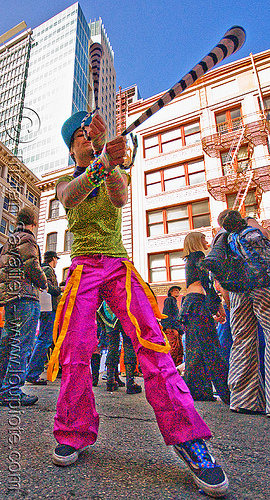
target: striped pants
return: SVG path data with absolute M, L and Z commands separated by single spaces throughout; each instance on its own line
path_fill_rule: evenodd
M 232 409 L 237 408 L 242 408 L 254 410 L 260 410 L 270 412 L 270 288 L 262 288 L 243 293 L 230 292 L 231 315 L 230 316 L 233 344 L 231 349 L 229 375 L 228 382 L 231 393 L 231 398 L 230 405 Z M 260 371 L 259 358 L 258 320 L 261 325 L 265 336 L 265 388 Z

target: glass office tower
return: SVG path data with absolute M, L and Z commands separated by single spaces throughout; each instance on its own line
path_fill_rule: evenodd
M 61 127 L 64 121 L 74 112 L 89 109 L 88 103 L 91 102 L 88 57 L 88 51 L 90 39 L 90 30 L 79 4 L 76 3 L 34 29 L 25 98 L 25 115 L 22 126 L 19 154 L 27 167 L 40 177 L 43 173 L 67 166 L 69 161 L 69 154 L 61 136 Z
M 92 77 L 88 54 L 90 43 L 97 42 L 102 43 L 104 54 L 101 65 L 100 86 L 100 112 L 108 126 L 108 138 L 112 138 L 116 131 L 115 108 L 115 81 L 114 54 L 101 19 L 88 24 L 78 2 L 77 2 L 32 30 L 27 30 L 12 40 L 0 46 L 0 76 L 2 86 L 0 96 L 0 140 L 37 176 L 65 167 L 71 162 L 67 148 L 61 136 L 61 128 L 64 121 L 74 112 L 83 110 L 91 111 L 94 106 Z
M 24 104 L 25 92 L 27 77 L 31 45 L 31 29 L 26 31 L 5 43 L 0 46 L 0 140 L 12 153 L 17 154 L 21 128 Z

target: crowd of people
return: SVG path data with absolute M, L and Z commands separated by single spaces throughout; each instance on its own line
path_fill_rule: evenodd
M 35 385 L 46 385 L 47 381 L 41 377 L 49 348 L 54 341 L 54 349 L 49 361 L 48 380 L 54 381 L 61 366 L 61 384 L 54 423 L 54 434 L 57 444 L 53 454 L 53 463 L 59 466 L 68 466 L 76 461 L 80 453 L 95 442 L 98 434 L 99 420 L 92 388 L 98 385 L 102 345 L 108 347 L 106 390 L 112 392 L 124 385 L 118 371 L 121 340 L 125 351 L 126 389 L 127 394 L 139 394 L 143 388 L 133 380 L 137 363 L 143 373 L 146 398 L 154 410 L 158 426 L 166 445 L 171 445 L 190 470 L 197 485 L 209 496 L 222 497 L 228 489 L 228 479 L 222 468 L 208 451 L 206 441 L 211 438 L 211 431 L 195 408 L 194 401 L 216 401 L 218 397 L 235 412 L 270 415 L 269 362 L 269 328 L 270 280 L 267 248 L 268 234 L 254 219 L 243 219 L 237 211 L 226 210 L 219 215 L 220 231 L 213 240 L 211 251 L 203 233 L 194 230 L 185 237 L 183 254 L 186 264 L 186 289 L 179 308 L 177 302 L 181 289 L 177 284 L 170 287 L 161 315 L 154 295 L 130 261 L 121 239 L 121 208 L 127 203 L 129 176 L 121 167 L 125 154 L 125 140 L 121 136 L 106 142 L 106 126 L 98 114 L 84 120 L 86 112 L 79 112 L 72 115 L 62 126 L 62 136 L 75 163 L 74 174 L 60 177 L 56 183 L 56 196 L 65 208 L 70 230 L 74 237 L 71 253 L 71 262 L 65 286 L 58 286 L 55 270 L 58 258 L 55 252 L 45 252 L 43 265 L 35 236 L 37 220 L 33 210 L 24 207 L 18 214 L 16 229 L 2 249 L 0 257 L 0 305 L 4 306 L 5 320 L 0 343 L 0 405 L 7 406 L 11 403 L 31 407 L 38 399 L 21 391 L 26 382 Z M 50 304 L 41 310 L 45 295 L 50 297 Z M 185 362 L 183 379 L 177 368 Z M 261 331 L 261 355 L 259 349 L 258 323 Z M 220 271 L 226 268 L 231 271 L 230 278 Z M 241 270 L 245 274 L 244 287 L 239 286 L 242 282 Z

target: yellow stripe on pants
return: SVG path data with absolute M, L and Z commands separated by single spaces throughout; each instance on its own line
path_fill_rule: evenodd
M 171 347 L 167 338 L 163 331 L 162 327 L 160 326 L 164 339 L 166 345 L 157 344 L 144 339 L 141 336 L 141 331 L 137 320 L 135 316 L 131 313 L 130 309 L 131 299 L 132 294 L 131 291 L 131 272 L 133 272 L 137 278 L 139 282 L 143 288 L 146 295 L 150 303 L 156 318 L 160 319 L 168 317 L 160 313 L 156 300 L 148 285 L 144 282 L 142 278 L 138 272 L 130 261 L 123 261 L 127 269 L 126 279 L 127 307 L 128 316 L 135 327 L 138 340 L 141 345 L 147 348 L 156 352 L 164 353 L 168 353 Z
M 70 319 L 73 309 L 77 292 L 81 278 L 83 267 L 83 265 L 78 265 L 73 272 L 64 291 L 63 295 L 60 301 L 57 309 L 56 314 L 53 331 L 53 341 L 55 345 L 50 360 L 48 364 L 47 373 L 47 379 L 52 382 L 56 379 L 59 369 L 59 357 L 60 349 L 68 329 Z M 66 301 L 67 296 L 71 289 L 71 291 L 67 308 L 61 330 L 58 337 L 58 328 L 60 316 Z

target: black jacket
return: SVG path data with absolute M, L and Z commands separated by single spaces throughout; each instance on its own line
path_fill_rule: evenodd
M 47 278 L 48 286 L 48 293 L 51 294 L 52 298 L 52 309 L 56 311 L 59 301 L 60 301 L 61 289 L 58 285 L 58 283 L 56 275 L 54 269 L 47 263 L 42 263 L 42 268 Z
M 161 312 L 169 317 L 161 320 L 162 327 L 165 329 L 174 329 L 182 333 L 181 325 L 180 320 L 180 316 L 176 298 L 172 296 L 168 296 L 165 300 L 164 303 L 163 312 Z

